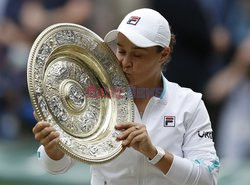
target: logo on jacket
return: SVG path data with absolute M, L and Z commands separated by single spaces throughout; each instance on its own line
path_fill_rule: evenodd
M 141 17 L 135 16 L 131 16 L 127 23 L 127 24 L 136 25 L 139 21 Z
M 198 136 L 201 138 L 206 138 L 213 139 L 212 132 L 213 131 L 198 131 Z
M 175 127 L 175 116 L 164 116 L 164 127 Z

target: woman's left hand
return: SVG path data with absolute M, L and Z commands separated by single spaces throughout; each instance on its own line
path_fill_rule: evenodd
M 157 153 L 157 151 L 155 147 L 153 145 L 146 129 L 145 125 L 141 124 L 133 123 L 127 122 L 129 123 L 121 123 L 116 125 L 115 128 L 122 131 L 123 129 L 123 131 L 118 137 L 117 135 L 117 140 L 121 140 L 123 141 L 122 144 L 124 147 L 132 147 L 136 150 L 142 153 L 149 158 L 153 158 Z

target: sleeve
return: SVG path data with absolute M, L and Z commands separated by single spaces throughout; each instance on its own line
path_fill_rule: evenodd
M 186 132 L 184 136 L 184 140 L 182 148 L 184 158 L 174 155 L 174 159 L 170 169 L 166 175 L 171 181 L 178 185 L 217 185 L 217 178 L 219 170 L 219 160 L 216 153 L 212 136 L 212 130 L 210 121 L 208 113 L 205 107 L 204 102 L 200 99 L 197 107 L 195 112 L 186 123 Z
M 37 155 L 38 155 L 38 159 L 41 164 L 45 169 L 48 172 L 52 174 L 60 174 L 64 173 L 74 165 L 75 161 L 71 158 L 69 156 L 65 155 L 64 156 L 62 159 L 58 160 L 54 160 L 49 157 L 46 153 L 43 146 L 42 145 L 38 148 Z

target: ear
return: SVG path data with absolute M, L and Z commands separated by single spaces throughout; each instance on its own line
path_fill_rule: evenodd
M 160 61 L 161 64 L 165 63 L 168 58 L 169 58 L 170 52 L 170 48 L 169 47 L 165 47 L 161 52 Z

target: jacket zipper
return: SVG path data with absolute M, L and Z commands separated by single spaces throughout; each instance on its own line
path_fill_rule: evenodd
M 144 173 L 144 160 L 140 155 L 140 153 L 137 154 L 138 162 L 138 180 L 137 184 L 139 185 L 143 185 Z

